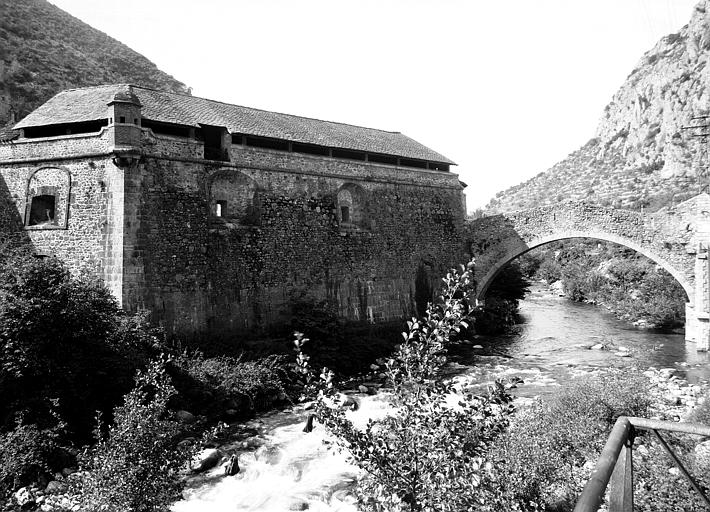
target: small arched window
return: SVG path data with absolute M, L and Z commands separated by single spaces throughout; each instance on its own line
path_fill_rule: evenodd
M 339 223 L 343 227 L 349 227 L 363 229 L 369 229 L 370 225 L 367 213 L 365 194 L 364 190 L 360 186 L 353 184 L 345 184 L 339 190 L 337 196 L 337 214 Z
M 213 219 L 232 224 L 253 225 L 259 225 L 260 212 L 256 201 L 257 185 L 255 181 L 241 172 L 229 170 L 222 170 L 213 176 L 210 187 L 210 211 Z
M 57 168 L 43 168 L 36 171 L 30 178 L 28 182 L 26 201 L 25 226 L 32 229 L 42 229 L 67 228 L 67 222 L 70 193 L 70 176 L 67 171 Z

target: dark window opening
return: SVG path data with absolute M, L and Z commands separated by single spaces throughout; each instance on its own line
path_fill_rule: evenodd
M 449 170 L 449 164 L 431 162 L 429 163 L 429 167 L 432 171 L 433 170 L 448 172 Z
M 400 165 L 403 166 L 419 168 L 426 169 L 427 167 L 427 162 L 423 161 L 406 159 L 401 159 L 400 161 Z
M 336 158 L 340 158 L 358 160 L 365 161 L 365 152 L 354 151 L 341 149 L 333 149 L 332 156 Z
M 341 221 L 346 223 L 351 221 L 350 220 L 350 208 L 347 206 L 341 206 Z
M 223 140 L 224 128 L 215 126 L 205 125 L 201 125 L 201 130 L 200 130 L 204 144 L 204 158 L 208 160 L 229 161 L 228 149 L 223 147 Z
M 107 126 L 108 119 L 101 120 L 63 124 L 50 125 L 44 126 L 28 127 L 24 129 L 24 136 L 27 138 L 33 138 L 48 137 L 66 135 L 68 130 L 71 134 L 91 133 L 95 133 L 100 131 L 102 127 Z
M 294 152 L 323 156 L 329 156 L 329 148 L 322 146 L 308 144 L 298 143 L 293 143 L 292 150 Z
M 242 145 L 242 141 L 243 135 L 241 134 L 232 134 L 232 144 L 241 145 Z
M 161 134 L 182 137 L 190 137 L 190 127 L 182 125 L 167 123 L 163 123 L 152 121 L 144 120 L 142 122 L 142 127 L 151 129 L 156 134 Z
M 258 137 L 254 137 L 246 136 L 246 145 L 259 148 L 288 151 L 289 147 L 288 141 Z
M 376 154 L 368 154 L 368 159 L 370 162 L 377 163 L 393 165 L 397 165 L 397 157 L 388 155 Z
M 53 195 L 39 195 L 32 198 L 28 224 L 30 226 L 37 225 L 54 224 L 55 222 L 56 197 Z
M 138 125 L 139 123 L 138 124 L 138 120 L 139 119 L 135 118 L 134 117 L 133 124 Z
M 119 121 L 119 123 L 124 124 L 125 122 L 125 116 L 120 116 Z
M 223 200 L 218 200 L 220 201 L 216 201 L 215 208 L 215 216 L 218 217 L 223 217 L 227 215 L 227 201 Z

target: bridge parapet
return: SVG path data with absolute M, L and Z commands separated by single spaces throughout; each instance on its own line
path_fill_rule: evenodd
M 689 300 L 686 310 L 686 338 L 699 342 L 699 349 L 707 350 L 710 346 L 710 271 L 708 266 L 707 251 L 710 246 L 710 195 L 702 194 L 673 207 L 665 208 L 651 214 L 635 211 L 616 209 L 583 202 L 564 202 L 554 205 L 485 217 L 469 222 L 466 227 L 471 253 L 476 259 L 477 297 L 482 301 L 494 278 L 510 261 L 534 248 L 554 241 L 571 238 L 590 238 L 614 242 L 630 248 L 650 258 L 674 276 L 685 290 Z

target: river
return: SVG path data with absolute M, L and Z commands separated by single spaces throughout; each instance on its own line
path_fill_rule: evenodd
M 709 355 L 696 351 L 694 344 L 685 342 L 682 334 L 670 334 L 636 329 L 616 319 L 603 309 L 586 304 L 574 303 L 553 294 L 536 285 L 520 306 L 521 322 L 512 335 L 475 338 L 471 343 L 452 350 L 450 372 L 455 378 L 484 385 L 496 378 L 518 376 L 524 380 L 514 392 L 522 402 L 547 393 L 579 374 L 593 369 L 634 365 L 645 367 L 672 368 L 691 383 L 710 380 Z M 183 500 L 173 506 L 173 512 L 225 512 L 248 511 L 279 512 L 293 510 L 355 512 L 354 499 L 350 493 L 357 473 L 344 456 L 329 449 L 322 427 L 307 434 L 302 431 L 308 412 L 298 405 L 291 410 L 268 413 L 243 425 L 242 433 L 232 444 L 221 447 L 228 453 L 237 452 L 242 470 L 238 475 L 225 477 L 221 467 L 191 479 Z M 368 418 L 380 416 L 387 413 L 386 394 L 372 396 L 359 395 L 360 409 L 349 414 L 354 422 L 364 424 Z

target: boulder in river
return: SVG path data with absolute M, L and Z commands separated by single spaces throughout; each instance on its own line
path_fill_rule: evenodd
M 189 424 L 194 423 L 196 419 L 194 415 L 188 411 L 182 410 L 180 410 L 175 413 L 175 415 L 178 421 L 185 424 Z
M 194 459 L 192 465 L 192 470 L 195 472 L 203 472 L 216 466 L 223 457 L 222 451 L 216 448 L 209 448 L 201 451 Z
M 239 473 L 240 469 L 238 461 L 238 454 L 232 454 L 229 459 L 226 466 L 224 472 L 225 476 L 233 476 Z

